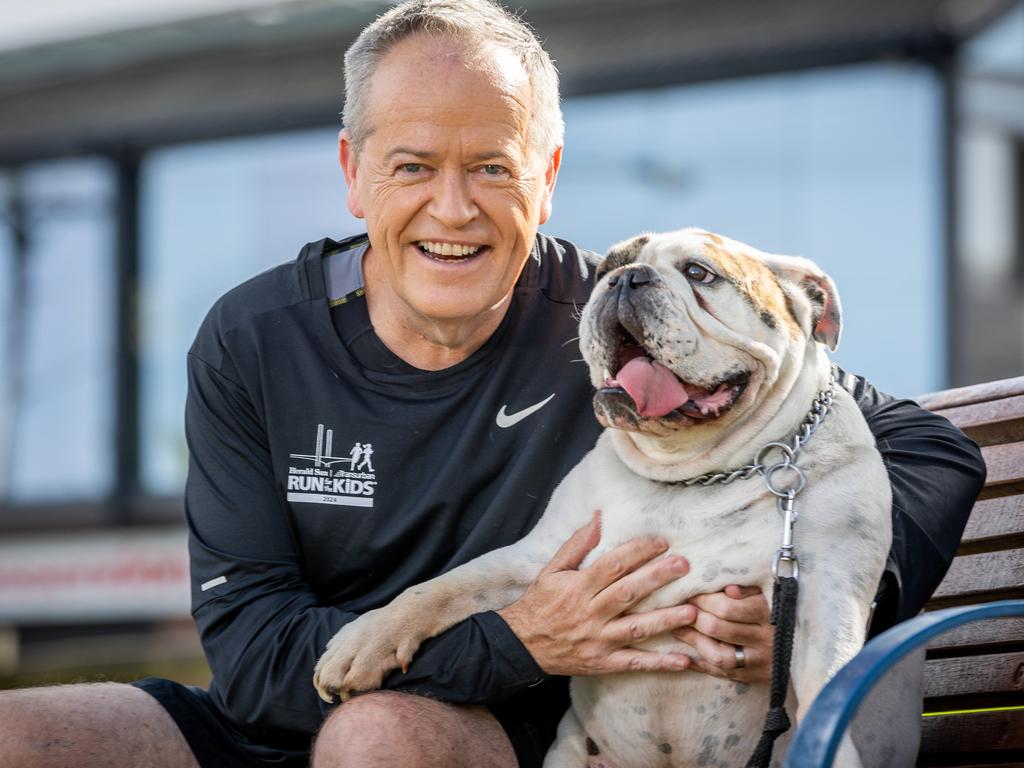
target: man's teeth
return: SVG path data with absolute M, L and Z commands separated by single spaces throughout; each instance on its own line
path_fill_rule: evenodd
M 431 254 L 443 256 L 450 256 L 459 258 L 471 256 L 479 252 L 480 246 L 466 245 L 455 243 L 443 243 L 428 241 L 420 241 L 418 244 L 421 249 Z

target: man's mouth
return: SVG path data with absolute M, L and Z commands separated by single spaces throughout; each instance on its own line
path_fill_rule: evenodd
M 729 375 L 707 386 L 683 380 L 659 361 L 620 325 L 619 346 L 615 361 L 616 374 L 606 371 L 602 392 L 624 391 L 633 401 L 640 416 L 648 418 L 661 418 L 677 413 L 696 421 L 707 421 L 718 418 L 728 411 L 744 392 L 749 380 L 749 373 L 741 372 Z
M 431 241 L 417 241 L 416 245 L 422 253 L 433 260 L 448 263 L 458 263 L 468 261 L 480 255 L 483 251 L 487 250 L 489 246 L 474 244 Z

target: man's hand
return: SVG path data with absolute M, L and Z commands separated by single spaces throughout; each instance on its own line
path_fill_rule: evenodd
M 698 606 L 687 604 L 635 614 L 624 613 L 652 592 L 687 573 L 690 565 L 683 556 L 660 557 L 667 549 L 667 542 L 658 538 L 629 541 L 602 555 L 584 569 L 578 566 L 600 540 L 600 518 L 598 512 L 591 523 L 573 533 L 519 600 L 498 612 L 546 673 L 561 675 L 593 675 L 627 671 L 677 671 L 689 668 L 692 660 L 685 654 L 640 650 L 630 646 L 637 641 L 692 624 L 699 615 Z
M 759 588 L 728 585 L 723 592 L 699 595 L 687 601 L 699 610 L 692 627 L 683 627 L 673 631 L 673 635 L 696 649 L 701 658 L 693 660 L 692 669 L 709 674 L 742 682 L 770 681 L 774 628 L 770 623 L 770 611 L 767 601 Z M 737 667 L 737 649 L 741 649 L 745 664 L 741 669 Z

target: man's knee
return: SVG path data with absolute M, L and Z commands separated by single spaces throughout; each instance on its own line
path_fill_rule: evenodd
M 172 768 L 196 768 L 196 763 L 182 736 L 169 716 L 157 702 L 144 692 L 124 684 L 104 683 L 20 689 L 0 692 L 0 764 L 6 768 L 26 768 L 45 765 L 51 768 L 73 766 L 77 768 L 112 767 L 144 764 Z
M 483 707 L 457 707 L 410 694 L 381 691 L 356 697 L 339 707 L 326 721 L 317 737 L 313 751 L 312 768 L 330 768 L 341 765 L 382 766 L 399 765 L 415 767 L 474 765 L 515 766 L 515 758 L 506 735 L 492 715 Z
M 381 691 L 352 698 L 337 709 L 326 721 L 317 737 L 313 755 L 313 766 L 329 766 L 333 761 L 325 762 L 329 756 L 352 758 L 357 755 L 375 755 L 383 759 L 399 750 L 417 750 L 429 740 L 428 732 L 445 716 L 436 710 L 441 704 L 407 694 Z

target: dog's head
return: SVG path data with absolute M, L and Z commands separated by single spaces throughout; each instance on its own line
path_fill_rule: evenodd
M 597 417 L 605 426 L 662 439 L 686 431 L 686 441 L 713 445 L 715 433 L 732 433 L 758 409 L 782 407 L 771 396 L 784 397 L 805 365 L 806 355 L 820 344 L 835 349 L 841 329 L 840 303 L 833 281 L 811 262 L 800 258 L 769 255 L 741 243 L 701 230 L 689 229 L 662 234 L 639 236 L 612 247 L 597 269 L 597 284 L 581 318 L 581 348 L 597 393 L 594 401 Z M 751 423 L 754 428 L 767 422 L 763 417 Z M 805 412 L 809 402 L 798 404 Z

